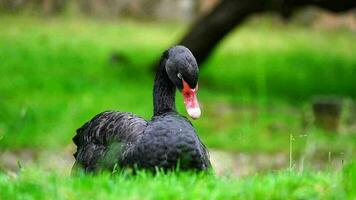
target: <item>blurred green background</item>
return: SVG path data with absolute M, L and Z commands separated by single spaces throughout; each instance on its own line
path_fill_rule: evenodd
M 35 156 L 39 152 L 52 152 L 64 151 L 67 157 L 71 157 L 74 147 L 71 140 L 76 129 L 96 114 L 106 110 L 130 111 L 148 119 L 152 116 L 152 91 L 154 74 L 151 67 L 165 49 L 176 43 L 185 34 L 191 23 L 214 4 L 201 5 L 197 8 L 182 9 L 170 15 L 169 8 L 152 8 L 143 3 L 140 10 L 133 6 L 111 11 L 111 5 L 93 3 L 89 9 L 85 5 L 63 1 L 65 7 L 52 3 L 57 1 L 41 1 L 42 3 L 8 7 L 9 0 L 1 3 L 0 32 L 0 151 L 20 161 L 23 150 Z M 282 165 L 287 164 L 291 147 L 296 164 L 308 160 L 301 165 L 325 166 L 332 159 L 350 162 L 355 159 L 356 151 L 356 110 L 354 101 L 356 96 L 356 36 L 355 32 L 356 16 L 351 13 L 337 15 L 315 9 L 302 11 L 288 22 L 273 14 L 265 14 L 252 17 L 225 38 L 218 46 L 208 60 L 201 65 L 199 98 L 202 109 L 202 118 L 192 122 L 203 141 L 213 153 L 217 151 L 235 155 L 281 155 L 285 158 Z M 313 100 L 320 95 L 341 98 L 343 102 L 340 124 L 335 132 L 314 127 Z M 177 94 L 178 110 L 185 115 L 181 96 Z M 2 168 L 6 168 L 7 157 L 2 156 Z M 163 13 L 157 11 L 169 9 Z

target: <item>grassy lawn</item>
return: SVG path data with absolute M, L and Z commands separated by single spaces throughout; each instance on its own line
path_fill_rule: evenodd
M 310 102 L 315 95 L 335 95 L 350 99 L 356 99 L 356 55 L 356 34 L 343 30 L 325 31 L 287 25 L 277 25 L 247 23 L 244 27 L 233 32 L 222 42 L 209 60 L 202 65 L 199 96 L 202 107 L 202 118 L 192 122 L 208 148 L 258 155 L 264 153 L 282 153 L 287 156 L 292 144 L 292 161 L 298 161 L 304 170 L 296 167 L 291 171 L 274 171 L 241 178 L 178 172 L 165 175 L 160 173 L 156 176 L 142 172 L 135 176 L 124 174 L 113 176 L 109 175 L 70 177 L 61 170 L 49 170 L 40 162 L 51 162 L 48 157 L 33 165 L 26 165 L 16 174 L 0 167 L 0 199 L 188 199 L 355 199 L 356 175 L 355 157 L 356 153 L 356 130 L 355 111 L 347 105 L 343 114 L 339 134 L 329 133 L 314 128 Z M 106 110 L 130 111 L 149 119 L 152 113 L 152 91 L 153 75 L 149 68 L 165 48 L 177 41 L 187 28 L 179 24 L 164 24 L 128 21 L 89 21 L 84 19 L 54 18 L 44 20 L 36 18 L 0 16 L 0 151 L 15 152 L 23 150 L 27 152 L 64 152 L 65 156 L 73 148 L 71 140 L 77 128 L 97 113 Z M 340 171 L 332 169 L 315 172 L 308 162 L 320 159 L 328 165 L 343 163 Z M 181 96 L 177 94 L 178 111 L 185 113 Z M 113 61 L 112 54 L 120 54 L 121 61 Z M 62 158 L 53 156 L 52 160 Z
M 354 188 L 356 187 L 356 164 L 350 164 L 344 168 L 341 172 L 335 173 L 320 172 L 316 173 L 306 172 L 300 173 L 283 171 L 238 179 L 193 173 L 172 173 L 167 175 L 159 174 L 155 176 L 142 172 L 135 176 L 120 175 L 112 177 L 108 174 L 97 176 L 84 176 L 74 177 L 62 176 L 52 172 L 48 172 L 31 169 L 24 169 L 17 177 L 0 174 L 0 199 L 6 200 L 25 199 L 135 199 L 253 199 L 354 199 L 356 195 Z
M 0 35 L 0 149 L 16 150 L 26 148 L 37 150 L 50 149 L 59 149 L 69 145 L 76 129 L 97 113 L 110 109 L 133 112 L 146 118 L 150 118 L 152 113 L 152 89 L 153 77 L 149 68 L 163 50 L 179 38 L 187 27 L 177 24 L 142 23 L 130 21 L 119 22 L 89 21 L 82 19 L 52 19 L 42 20 L 34 18 L 1 16 L 0 21 L 1 30 Z M 249 25 L 232 33 L 219 46 L 215 53 L 203 66 L 201 71 L 199 96 L 202 106 L 202 118 L 193 122 L 199 134 L 208 147 L 238 152 L 289 152 L 289 135 L 294 134 L 294 151 L 300 154 L 315 148 L 327 155 L 329 151 L 338 154 L 342 153 L 351 158 L 355 155 L 355 128 L 343 127 L 340 135 L 326 134 L 312 126 L 310 99 L 317 94 L 331 94 L 351 98 L 356 98 L 356 46 L 352 45 L 356 38 L 355 34 L 347 31 L 320 31 L 286 25 L 282 27 L 257 26 Z M 122 62 L 111 62 L 110 57 L 114 51 L 125 57 Z M 178 95 L 178 107 L 180 112 L 185 113 L 182 104 L 182 98 Z M 343 119 L 347 120 L 351 117 L 345 115 Z

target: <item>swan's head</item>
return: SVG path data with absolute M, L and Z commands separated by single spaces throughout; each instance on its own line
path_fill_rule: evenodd
M 201 113 L 199 105 L 197 98 L 198 84 L 198 76 L 199 72 L 198 65 L 195 58 L 189 49 L 183 46 L 175 46 L 167 50 L 166 59 L 166 70 L 169 77 L 172 82 L 181 92 L 183 96 L 186 109 L 189 115 L 194 119 L 200 118 Z

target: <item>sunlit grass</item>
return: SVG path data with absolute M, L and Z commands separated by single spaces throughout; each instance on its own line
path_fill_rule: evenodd
M 353 78 L 356 73 L 356 64 L 355 47 L 351 41 L 356 41 L 356 36 L 353 32 L 333 31 L 329 32 L 292 27 L 287 26 L 282 28 L 268 27 L 270 28 L 251 28 L 239 29 L 224 40 L 216 54 L 209 61 L 206 69 L 201 72 L 208 77 L 207 84 L 220 90 L 232 91 L 239 94 L 262 97 L 276 97 L 296 102 L 302 102 L 309 99 L 314 95 L 336 95 L 350 97 L 355 97 L 356 86 L 356 80 Z
M 160 173 L 155 176 L 147 173 L 141 172 L 134 176 L 126 175 L 116 175 L 104 174 L 97 176 L 85 176 L 71 177 L 60 175 L 55 173 L 31 168 L 20 171 L 18 175 L 7 175 L 0 172 L 0 198 L 4 200 L 27 199 L 353 199 L 355 196 L 355 164 L 349 164 L 340 172 L 304 172 L 300 173 L 287 171 L 273 172 L 263 175 L 258 175 L 237 179 L 229 177 L 218 177 L 211 175 L 192 173 L 171 173 L 167 175 Z

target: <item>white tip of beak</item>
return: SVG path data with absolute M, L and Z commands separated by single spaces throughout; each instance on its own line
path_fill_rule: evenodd
M 194 119 L 198 119 L 200 117 L 201 113 L 201 111 L 199 107 L 195 107 L 191 108 L 188 108 L 187 111 L 190 117 Z

